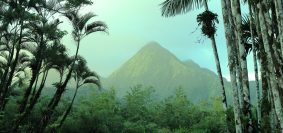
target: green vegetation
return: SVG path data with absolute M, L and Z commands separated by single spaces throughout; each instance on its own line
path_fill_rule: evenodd
M 96 89 L 89 86 L 82 88 L 85 90 L 90 89 L 86 95 L 83 90 L 79 91 L 78 96 L 79 100 L 76 101 L 70 114 L 58 132 L 67 133 L 91 133 L 95 132 L 104 133 L 171 133 L 186 133 L 190 132 L 195 133 L 211 133 L 218 132 L 220 133 L 225 131 L 225 121 L 224 112 L 221 106 L 221 102 L 220 98 L 213 98 L 208 101 L 203 101 L 198 104 L 194 104 L 188 100 L 187 96 L 184 94 L 184 90 L 180 88 L 175 90 L 175 94 L 165 99 L 156 101 L 154 97 L 157 94 L 153 88 L 146 88 L 139 86 L 131 88 L 129 92 L 122 98 L 118 98 L 114 89 L 102 91 L 93 91 Z M 51 96 L 45 96 L 39 99 L 39 102 L 32 113 L 24 122 L 21 126 L 19 132 L 30 132 L 39 121 L 40 123 L 40 115 Z M 55 127 L 57 127 L 61 117 L 64 112 L 65 108 L 69 103 L 72 94 L 68 94 L 70 97 L 65 97 L 56 109 L 53 117 L 59 119 L 52 119 L 52 122 L 46 127 L 46 132 L 50 132 Z M 1 131 L 7 131 L 9 127 L 14 122 L 9 120 L 14 117 L 17 113 L 14 108 L 17 106 L 16 98 L 7 105 L 6 113 L 0 118 L 5 122 L 1 126 Z M 233 124 L 233 120 L 231 120 L 231 124 Z
M 107 32 L 107 27 L 104 22 L 91 20 L 96 16 L 91 12 L 84 14 L 79 13 L 81 8 L 92 4 L 92 0 L 0 0 L 0 92 L 0 110 L 1 116 L 0 120 L 1 124 L 0 129 L 1 132 L 30 132 L 43 133 L 48 126 L 52 132 L 58 131 L 71 111 L 78 89 L 85 84 L 94 84 L 101 88 L 100 79 L 97 74 L 89 70 L 83 57 L 79 56 L 80 42 L 87 36 L 96 32 Z M 64 36 L 69 33 L 59 28 L 62 17 L 66 18 L 72 25 L 72 32 L 73 39 L 76 45 L 76 51 L 74 56 L 69 56 L 66 47 L 61 41 Z M 42 93 L 45 88 L 45 85 L 49 72 L 54 70 L 58 73 L 59 80 L 55 80 L 52 84 L 56 91 L 42 103 Z M 63 95 L 66 90 L 70 80 L 76 80 L 75 92 L 70 103 L 68 102 L 63 106 Z M 62 115 L 57 114 L 56 110 L 62 108 Z M 33 118 L 35 121 L 28 122 Z
M 106 133 L 181 133 L 186 133 L 190 132 L 197 133 L 211 133 L 218 132 L 220 133 L 225 131 L 225 121 L 224 112 L 221 106 L 221 100 L 218 98 L 210 99 L 214 101 L 210 105 L 206 102 L 196 105 L 190 102 L 185 94 L 183 89 L 177 89 L 174 95 L 160 101 L 153 100 L 156 93 L 153 88 L 143 88 L 139 86 L 137 87 L 133 87 L 122 99 L 118 99 L 114 90 L 109 90 L 102 92 L 96 92 L 90 95 L 88 99 L 83 99 L 76 104 L 72 113 L 68 118 L 61 131 L 67 133 L 93 132 Z

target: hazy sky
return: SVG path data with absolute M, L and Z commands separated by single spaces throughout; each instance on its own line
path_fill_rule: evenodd
M 183 15 L 179 15 L 175 17 L 167 18 L 162 17 L 159 4 L 165 0 L 95 0 L 93 6 L 84 9 L 82 12 L 92 11 L 99 16 L 95 19 L 105 21 L 109 28 L 109 35 L 102 33 L 96 33 L 89 36 L 83 40 L 82 45 L 79 53 L 86 58 L 91 69 L 95 71 L 105 78 L 117 69 L 137 52 L 142 47 L 147 43 L 151 41 L 156 41 L 173 53 L 181 60 L 185 60 L 192 59 L 202 67 L 204 67 L 216 72 L 216 69 L 210 40 L 202 35 L 199 28 L 196 30 L 198 26 L 196 19 L 197 14 L 201 13 L 204 9 L 200 9 Z M 216 38 L 223 74 L 225 77 L 229 78 L 227 55 L 221 10 L 221 0 L 213 0 L 209 5 L 210 10 L 218 14 L 220 22 L 217 33 Z M 66 43 L 71 52 L 73 50 L 75 45 L 69 35 L 63 39 L 63 43 Z M 70 24 L 62 24 L 63 28 L 70 31 Z M 249 68 L 252 72 L 252 59 L 249 57 Z M 253 79 L 252 74 L 249 79 Z

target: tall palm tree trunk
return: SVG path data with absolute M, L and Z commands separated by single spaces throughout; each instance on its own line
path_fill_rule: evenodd
M 222 99 L 223 109 L 227 114 L 227 107 L 228 109 L 227 100 L 225 89 L 222 73 L 221 68 L 220 62 L 218 54 L 217 46 L 216 44 L 215 35 L 212 35 L 210 38 L 213 50 L 215 60 L 217 71 L 221 86 L 221 91 Z M 209 11 L 207 0 L 204 1 L 205 10 L 208 11 Z M 228 117 L 226 113 L 226 125 L 228 122 Z M 227 127 L 227 132 L 229 132 L 228 129 L 228 124 Z
M 220 62 L 217 49 L 215 38 L 216 37 L 212 36 L 211 39 L 213 51 L 216 64 L 218 76 L 221 84 L 221 88 L 222 100 L 223 108 L 226 113 L 228 107 L 227 102 L 226 94 L 224 84 L 223 78 L 221 70 Z
M 0 109 L 2 112 L 5 108 L 6 102 L 7 104 L 7 99 L 6 99 L 9 92 L 8 93 L 11 84 L 14 73 L 15 72 L 18 61 L 19 56 L 22 42 L 23 32 L 23 22 L 24 21 L 20 20 L 20 33 L 19 37 L 18 42 L 15 47 L 16 47 L 15 59 L 14 60 L 12 64 L 11 62 L 10 73 L 8 77 L 7 76 L 7 81 L 5 82 L 4 83 L 2 95 L 0 99 Z M 12 54 L 11 56 L 13 56 Z
M 237 70 L 236 68 L 237 78 L 238 87 L 239 97 L 239 101 L 241 109 L 243 109 L 244 103 L 244 94 L 243 85 L 242 70 L 240 62 L 241 57 L 240 56 L 239 51 L 239 47 L 236 47 L 235 49 L 236 52 L 235 53 L 237 57 L 237 61 L 236 59 L 237 63 L 236 62 L 237 66 Z M 238 41 L 236 38 L 235 41 L 236 46 L 237 46 L 238 42 Z M 235 36 L 237 34 L 235 30 L 234 32 Z
M 269 121 L 270 115 L 270 110 L 271 112 L 270 105 L 269 94 L 270 84 L 269 86 L 270 79 L 270 75 L 268 72 L 268 65 L 266 55 L 265 57 L 266 53 L 264 51 L 262 44 L 263 43 L 260 43 L 259 48 L 259 58 L 261 75 L 262 89 L 262 94 L 260 98 L 260 102 L 256 103 L 258 104 L 262 104 L 260 106 L 261 123 L 260 124 L 260 131 L 264 132 L 263 133 L 271 131 L 270 128 L 270 119 Z M 258 109 L 256 110 L 259 111 Z M 258 106 L 256 107 L 258 108 Z M 260 112 L 256 112 L 258 113 Z
M 7 77 L 9 73 L 10 67 L 11 66 L 13 57 L 15 52 L 15 48 L 16 44 L 14 42 L 12 45 L 11 53 L 10 51 L 9 56 L 6 68 L 3 70 L 5 70 L 4 73 L 1 78 L 0 89 L 0 99 L 1 99 L 4 89 L 4 87 L 6 83 Z M 14 40 L 16 40 L 16 37 L 14 37 Z M 16 36 L 15 34 L 14 36 Z
M 253 11 L 251 5 L 252 7 L 250 0 L 248 5 L 249 7 L 250 29 L 252 44 L 253 56 L 254 68 L 255 75 L 256 89 L 257 105 L 257 125 L 259 132 L 261 128 L 261 107 L 260 100 L 261 102 L 260 93 L 259 84 L 258 67 L 256 51 L 255 43 L 255 39 L 254 34 L 255 36 L 254 29 L 254 24 Z
M 235 54 L 235 45 L 232 44 L 236 44 L 235 43 L 233 35 L 233 29 L 232 31 L 233 25 L 234 24 L 231 24 L 230 16 L 229 12 L 231 12 L 230 4 L 230 0 L 221 0 L 223 16 L 224 23 L 225 29 L 225 33 L 227 45 L 227 51 L 228 55 L 229 67 L 231 81 L 233 92 L 234 113 L 234 114 L 236 133 L 242 133 L 243 131 L 241 117 L 239 101 L 238 88 L 237 89 L 236 70 L 236 58 L 234 57 L 238 56 Z
M 45 72 L 44 72 L 42 80 L 38 89 L 35 93 L 33 97 L 30 99 L 29 106 L 27 108 L 29 112 L 34 106 L 39 98 L 44 87 L 46 82 L 47 76 L 48 76 L 49 70 L 45 70 Z
M 244 115 L 246 118 L 245 132 L 249 132 L 249 133 L 253 132 L 252 117 L 251 107 L 250 102 L 250 97 L 249 82 L 246 57 L 247 55 L 245 48 L 242 42 L 242 26 L 241 28 L 242 23 L 242 19 L 240 5 L 240 1 L 238 0 L 233 0 L 231 4 L 232 4 L 232 13 L 233 13 L 236 25 L 237 34 L 236 34 L 238 42 L 239 51 L 240 57 L 240 64 L 242 71 L 241 75 L 242 77 L 243 88 L 244 100 L 243 111 Z
M 277 80 L 281 80 L 276 77 L 276 74 L 274 70 L 276 67 L 274 64 L 274 56 L 272 56 L 271 46 L 268 35 L 268 30 L 266 24 L 265 18 L 263 10 L 263 5 L 260 1 L 257 6 L 258 6 L 259 10 L 259 16 L 260 26 L 262 31 L 261 33 L 263 38 L 264 48 L 267 54 L 267 56 L 269 64 L 268 67 L 269 65 L 270 78 L 271 78 L 270 82 L 273 98 L 275 109 L 280 125 L 282 131 L 280 132 L 283 132 L 283 114 L 282 105 L 279 92 L 279 87 L 277 81 Z
M 243 85 L 242 70 L 240 62 L 241 62 L 241 57 L 239 53 L 240 53 L 239 51 L 239 47 L 235 47 L 235 56 L 236 54 L 235 58 L 237 59 L 236 62 L 237 66 L 236 68 L 237 84 L 239 96 L 239 101 L 241 110 L 243 109 L 244 103 L 244 96 Z M 234 27 L 231 29 L 235 29 L 236 25 L 235 22 L 233 18 L 232 8 L 230 3 L 232 2 L 230 0 L 228 7 L 229 5 L 229 10 L 230 10 L 229 14 L 229 18 L 231 26 Z M 237 31 L 235 30 L 233 30 L 234 41 L 235 46 L 240 43 L 236 36 L 237 35 Z
M 283 88 L 283 71 L 282 66 L 283 66 L 282 62 L 281 54 L 278 50 L 277 44 L 278 45 L 276 41 L 278 41 L 273 38 L 274 35 L 272 34 L 274 29 L 273 24 L 274 23 L 271 19 L 270 13 L 266 11 L 265 12 L 263 11 L 264 18 L 265 22 L 265 26 L 266 26 L 268 32 L 267 37 L 269 37 L 269 45 L 268 49 L 269 49 L 271 53 L 270 54 L 272 60 L 271 61 L 273 64 L 273 68 L 275 68 L 270 70 L 275 70 L 276 82 L 278 83 L 279 87 L 279 88 Z M 266 8 L 266 5 L 271 1 L 263 0 L 262 3 L 264 2 L 264 4 L 265 8 Z M 280 23 L 280 19 L 279 22 L 277 23 Z M 280 94 L 280 89 L 279 92 Z M 269 54 L 268 52 L 267 54 Z
M 259 42 L 258 49 L 258 57 L 260 64 L 261 77 L 262 85 L 261 107 L 262 122 L 261 123 L 261 131 L 265 133 L 265 132 L 269 132 L 273 130 L 271 130 L 270 118 L 271 106 L 269 93 L 270 89 L 270 74 L 268 68 L 268 62 L 265 50 L 263 45 L 263 41 L 261 32 L 262 32 L 260 27 L 259 16 L 258 18 L 259 10 L 255 7 L 253 7 L 254 14 L 255 20 L 254 20 L 256 28 L 257 34 L 258 32 L 258 44 Z
M 44 39 L 43 35 L 42 33 L 41 38 L 39 48 L 36 54 L 35 69 L 32 74 L 32 78 L 31 78 L 29 86 L 27 87 L 22 101 L 21 102 L 20 106 L 19 107 L 19 112 L 22 113 L 23 113 L 27 105 L 28 101 L 29 98 L 32 91 L 33 86 L 36 80 L 36 79 L 40 73 L 40 71 L 42 64 L 42 59 L 43 61 L 42 55 L 44 47 L 44 41 L 43 43 Z
M 268 91 L 269 94 L 270 106 L 271 104 L 270 109 L 271 107 L 270 114 L 270 124 L 271 130 L 273 133 L 277 133 L 278 131 L 278 117 L 277 117 L 275 108 L 276 108 L 274 104 L 274 99 L 272 89 L 270 89 Z M 269 84 L 270 88 L 271 88 L 270 83 Z
M 76 97 L 77 96 L 78 88 L 79 90 L 78 80 L 77 83 L 76 87 L 75 92 L 72 99 L 70 104 L 67 109 L 64 113 L 62 119 L 60 120 L 58 128 L 61 128 L 67 117 L 71 111 L 73 105 Z
M 42 78 L 42 80 L 37 92 L 36 92 L 34 97 L 30 99 L 29 106 L 28 104 L 27 108 L 25 108 L 24 112 L 20 113 L 22 114 L 18 116 L 15 121 L 13 125 L 12 131 L 14 132 L 18 132 L 18 127 L 19 129 L 20 124 L 22 124 L 23 120 L 29 115 L 37 102 L 37 101 L 40 96 L 41 92 L 44 87 L 47 77 L 49 71 L 47 70 L 45 71 L 44 72 Z
M 283 59 L 283 7 L 282 7 L 283 5 L 282 0 L 275 0 L 274 4 L 275 2 L 275 4 L 277 19 L 279 31 L 279 35 L 278 37 L 280 38 L 281 50 L 281 56 Z
M 227 106 L 227 101 L 225 89 L 222 73 L 221 68 L 220 62 L 218 54 L 218 52 L 216 42 L 214 34 L 210 39 L 211 41 L 212 46 L 215 60 L 217 71 L 221 86 L 222 102 L 224 111 L 226 112 L 228 107 L 227 108 L 228 104 Z M 207 5 L 207 0 L 205 0 L 204 5 L 205 3 L 205 10 L 209 11 L 208 4 Z
M 15 52 L 15 48 L 17 44 L 18 43 L 15 43 L 17 39 L 17 33 L 15 28 L 13 40 L 12 42 L 13 42 L 11 51 L 9 53 L 7 64 L 7 65 L 4 70 L 4 73 L 1 78 L 0 87 L 0 100 L 3 94 L 5 84 L 6 86 L 7 78 L 9 77 L 7 77 L 9 73 L 12 62 Z M 19 25 L 21 25 L 20 21 L 19 24 L 16 25 L 16 27 Z M 10 41 L 7 41 L 7 45 L 9 42 Z

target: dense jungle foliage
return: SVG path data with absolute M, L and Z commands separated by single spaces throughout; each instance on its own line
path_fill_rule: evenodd
M 186 95 L 184 95 L 183 89 L 176 89 L 176 93 L 170 97 L 157 101 L 155 96 L 156 94 L 153 88 L 146 88 L 138 86 L 133 88 L 122 98 L 118 98 L 115 91 L 113 89 L 105 91 L 89 91 L 93 92 L 86 95 L 82 94 L 78 96 L 78 101 L 75 102 L 73 109 L 60 130 L 63 133 L 142 133 L 186 133 L 190 132 L 195 133 L 225 132 L 226 127 L 225 120 L 225 114 L 222 108 L 220 98 L 213 98 L 208 101 L 203 101 L 198 104 L 194 104 L 189 101 Z M 40 99 L 38 105 L 32 113 L 32 115 L 27 118 L 21 128 L 21 132 L 29 132 L 36 124 L 40 122 L 40 114 L 46 105 L 45 105 L 50 98 L 50 96 L 45 96 Z M 7 128 L 14 122 L 10 121 L 17 113 L 14 109 L 17 105 L 16 100 L 12 100 L 7 106 L 7 112 L 2 119 L 5 121 L 1 127 L 2 132 Z M 56 118 L 60 116 L 64 111 L 64 106 L 68 105 L 68 101 L 70 101 L 70 97 L 65 97 L 63 101 L 56 110 L 53 117 Z M 46 132 L 50 132 L 53 128 L 57 126 L 58 122 L 55 118 L 48 126 Z M 230 124 L 233 125 L 233 118 L 231 117 Z M 232 114 L 232 109 L 228 111 Z M 91 89 L 95 90 L 96 88 Z

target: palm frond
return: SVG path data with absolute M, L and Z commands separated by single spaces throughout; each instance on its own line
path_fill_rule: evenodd
M 99 80 L 93 79 L 88 79 L 84 80 L 83 84 L 94 84 L 98 86 L 100 88 L 101 88 L 101 84 Z
M 168 17 L 186 13 L 192 10 L 197 9 L 203 6 L 204 6 L 204 4 L 205 0 L 166 0 L 159 5 L 163 6 L 161 8 L 162 12 L 162 16 Z
M 244 15 L 242 18 L 242 29 L 243 33 L 242 36 L 242 40 L 246 50 L 246 53 L 250 53 L 251 52 L 253 47 L 252 46 L 253 41 L 252 39 L 252 35 L 250 27 L 250 19 L 248 15 Z M 256 51 L 259 44 L 258 38 L 258 34 L 255 27 L 255 24 L 252 24 L 253 30 L 252 28 L 253 32 L 254 42 L 256 44 L 254 44 Z
M 250 19 L 248 15 L 244 15 L 242 18 L 242 26 L 243 30 L 250 30 Z
M 99 31 L 108 33 L 107 29 L 108 31 L 108 27 L 107 26 L 104 22 L 100 21 L 97 21 L 93 22 L 87 25 L 85 29 L 85 35 L 88 35 L 92 33 L 97 32 Z
M 202 34 L 210 38 L 215 34 L 217 29 L 216 27 L 216 23 L 219 23 L 218 19 L 218 15 L 210 11 L 204 11 L 204 12 L 200 14 L 197 16 L 197 20 L 198 24 L 202 26 L 201 31 L 202 29 Z
M 72 62 L 70 58 L 67 53 L 67 50 L 65 46 L 56 41 L 50 46 L 48 46 L 44 55 L 45 55 L 45 64 L 47 64 L 47 67 L 52 68 L 53 68 L 59 72 L 66 69 L 71 63 Z
M 72 10 L 70 11 L 66 13 L 65 12 L 65 17 L 67 17 L 71 23 L 74 29 L 74 31 L 77 31 L 75 32 L 79 31 L 78 24 L 80 23 L 80 19 L 78 13 L 78 11 Z
M 81 32 L 83 29 L 89 21 L 91 19 L 96 16 L 96 15 L 90 12 L 88 13 L 87 13 L 80 17 L 78 16 L 80 19 L 79 24 L 78 22 L 78 27 Z
M 250 20 L 248 15 L 244 15 L 242 18 L 242 32 L 243 30 L 242 38 L 244 42 L 249 42 L 250 38 L 251 38 L 250 25 Z
M 100 27 L 104 27 L 106 30 L 108 28 L 106 24 L 104 22 L 100 21 L 96 21 L 94 22 L 93 22 L 87 25 L 85 29 L 87 33 L 89 31 L 90 31 L 95 28 Z
M 92 72 L 89 70 L 86 71 L 88 72 L 85 72 L 82 76 L 83 79 L 85 79 L 93 77 L 98 79 L 99 81 L 99 77 L 97 73 L 93 72 Z

